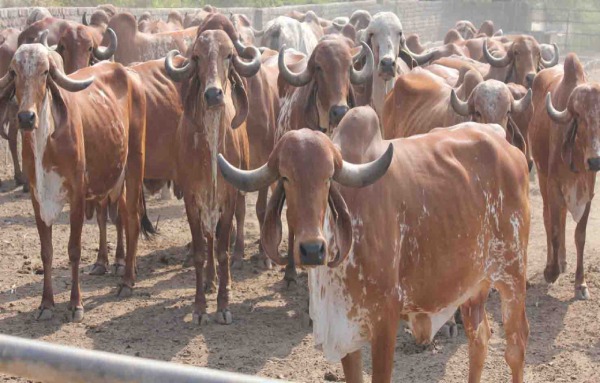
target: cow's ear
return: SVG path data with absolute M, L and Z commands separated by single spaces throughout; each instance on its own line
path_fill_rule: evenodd
M 507 129 L 507 138 L 511 144 L 519 149 L 526 155 L 526 144 L 525 140 L 513 118 L 509 114 L 508 118 Z
M 244 84 L 240 76 L 235 70 L 230 70 L 230 81 L 232 85 L 233 94 L 232 92 L 234 106 L 235 104 L 236 113 L 231 123 L 231 128 L 236 129 L 245 122 L 249 111 L 248 104 L 248 99 Z
M 287 258 L 283 257 L 279 254 L 279 248 L 282 238 L 282 227 L 281 216 L 285 200 L 285 193 L 283 183 L 280 179 L 269 201 L 266 212 L 261 232 L 261 242 L 263 249 L 268 257 L 274 262 L 279 265 L 287 265 Z
M 578 173 L 578 170 L 573 160 L 573 149 L 577 133 L 578 127 L 576 118 L 574 118 L 571 124 L 567 130 L 564 135 L 562 148 L 561 155 L 562 159 L 566 165 L 570 167 L 571 171 Z
M 52 114 L 54 121 L 55 126 L 61 126 L 67 119 L 68 114 L 66 105 L 62 97 L 59 89 L 56 83 L 49 77 L 47 86 L 52 98 Z
M 328 267 L 336 267 L 347 257 L 351 249 L 353 243 L 351 218 L 346 204 L 341 194 L 335 185 L 331 185 L 328 200 L 329 205 L 333 219 L 333 228 L 335 241 L 338 251 L 334 258 L 335 259 L 328 263 Z
M 305 107 L 305 125 L 309 128 L 315 130 L 320 130 L 319 113 L 317 104 L 318 88 L 315 80 L 311 85 L 310 91 Z

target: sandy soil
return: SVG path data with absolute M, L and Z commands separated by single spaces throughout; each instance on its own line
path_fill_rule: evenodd
M 326 362 L 320 351 L 314 349 L 311 331 L 305 324 L 304 313 L 307 302 L 306 274 L 301 274 L 297 288 L 287 289 L 282 281 L 283 273 L 278 269 L 263 271 L 250 258 L 257 253 L 258 226 L 254 212 L 255 195 L 249 196 L 246 230 L 246 259 L 243 269 L 233 271 L 232 310 L 234 322 L 230 327 L 213 323 L 202 329 L 191 324 L 194 279 L 192 269 L 181 266 L 190 236 L 182 201 L 149 200 L 149 212 L 154 221 L 160 216 L 159 235 L 151 241 L 141 241 L 139 249 L 139 279 L 133 297 L 122 301 L 115 297 L 117 279 L 113 276 L 94 277 L 86 274 L 96 255 L 98 232 L 94 221 L 87 222 L 84 228 L 82 262 L 82 286 L 86 316 L 82 324 L 69 323 L 66 318 L 70 279 L 66 246 L 69 231 L 66 210 L 54 230 L 54 282 L 57 305 L 53 321 L 37 323 L 32 317 L 41 297 L 42 277 L 35 272 L 41 269 L 38 238 L 29 197 L 13 187 L 11 163 L 5 154 L 6 142 L 0 142 L 0 178 L 5 182 L 0 189 L 0 332 L 19 336 L 75 346 L 302 382 L 318 382 L 343 378 L 341 365 Z M 532 227 L 529 247 L 527 309 L 531 332 L 527 355 L 525 377 L 526 382 L 600 382 L 600 211 L 593 207 L 588 226 L 585 270 L 592 297 L 589 301 L 575 301 L 573 288 L 575 263 L 574 226 L 569 217 L 567 238 L 568 272 L 553 285 L 545 284 L 542 274 L 546 256 L 546 246 L 539 189 L 536 182 L 531 184 Z M 395 360 L 394 382 L 462 382 L 468 380 L 467 342 L 463 332 L 455 339 L 438 338 L 428 347 L 415 346 L 409 334 L 399 329 Z M 493 293 L 487 307 L 493 330 L 483 378 L 485 382 L 507 382 L 511 378 L 503 357 L 504 343 L 498 295 Z M 371 372 L 369 352 L 364 352 L 366 378 Z M 113 252 L 116 238 L 114 228 L 110 227 L 109 238 Z M 209 297 L 209 312 L 214 314 L 216 294 Z M 0 381 L 23 382 L 27 380 L 0 376 Z

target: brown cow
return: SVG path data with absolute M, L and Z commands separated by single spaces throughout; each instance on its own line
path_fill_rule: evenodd
M 176 49 L 182 52 L 186 51 L 189 44 L 193 42 L 197 32 L 197 27 L 188 28 L 180 31 L 168 32 L 153 34 L 143 33 L 138 31 L 136 21 L 133 15 L 128 13 L 121 13 L 114 16 L 109 23 L 109 28 L 113 29 L 118 37 L 118 46 L 114 54 L 114 60 L 126 65 L 136 62 L 142 62 L 150 60 L 162 58 L 171 50 Z M 108 44 L 106 35 L 103 41 L 103 45 Z
M 589 299 L 590 294 L 585 280 L 583 258 L 587 223 L 594 191 L 596 173 L 600 168 L 600 84 L 586 81 L 583 67 L 575 54 L 568 54 L 565 60 L 564 68 L 556 67 L 541 71 L 536 77 L 533 84 L 535 110 L 530 126 L 530 132 L 533 156 L 539 176 L 539 184 L 544 204 L 544 220 L 547 237 L 547 263 L 543 274 L 547 282 L 552 283 L 566 270 L 566 244 L 565 236 L 566 214 L 568 210 L 577 224 L 575 232 L 575 241 L 577 253 L 577 263 L 575 279 L 575 298 L 580 299 Z
M 466 73 L 463 82 L 456 90 L 437 76 L 423 70 L 415 70 L 399 77 L 392 92 L 387 97 L 384 112 L 384 137 L 391 139 L 426 133 L 437 127 L 447 127 L 469 120 L 485 124 L 496 123 L 504 129 L 507 140 L 526 153 L 526 140 L 511 116 L 530 112 L 531 98 L 530 90 L 521 100 L 515 100 L 510 90 L 505 84 L 495 80 L 484 81 L 478 72 L 471 70 Z
M 25 184 L 26 180 L 21 170 L 18 153 L 18 126 L 16 120 L 17 104 L 11 99 L 2 110 L 0 116 L 0 136 L 9 141 L 9 149 L 13 160 L 14 178 L 16 185 L 21 185 Z M 8 73 L 9 67 L 17 47 L 17 40 L 20 32 L 17 29 L 10 28 L 0 31 L 0 78 Z
M 294 262 L 307 268 L 314 339 L 329 361 L 342 361 L 346 383 L 362 382 L 361 347 L 370 342 L 372 353 L 372 382 L 391 382 L 398 320 L 407 320 L 418 343 L 430 342 L 439 327 L 460 307 L 469 343 L 469 383 L 480 381 L 491 333 L 484 307 L 491 287 L 496 288 L 500 294 L 507 345 L 505 355 L 514 382 L 523 382 L 525 354 L 529 331 L 525 308 L 527 251 L 529 231 L 528 173 L 525 158 L 519 150 L 511 146 L 494 127 L 471 122 L 408 139 L 382 141 L 376 113 L 367 106 L 350 110 L 334 134 L 333 143 L 325 135 L 307 129 L 289 133 L 278 143 L 266 165 L 252 172 L 241 172 L 221 159 L 220 164 L 226 179 L 247 192 L 279 179 L 278 185 L 270 200 L 261 240 L 268 255 L 280 265 L 288 261 L 278 253 L 281 236 L 281 211 L 286 200 L 289 230 L 296 233 Z M 380 180 L 363 189 L 384 173 L 389 164 L 389 169 Z
M 165 32 L 169 32 L 181 30 L 183 29 L 183 19 L 180 13 L 176 11 L 169 12 L 169 14 L 166 22 L 160 19 L 152 19 L 151 15 L 146 12 L 139 18 L 138 23 L 138 31 L 145 33 L 149 33 L 153 34 Z
M 229 35 L 223 30 L 201 30 L 188 55 L 189 61 L 181 68 L 175 68 L 172 61 L 175 52 L 170 52 L 165 61 L 166 72 L 175 80 L 183 80 L 182 90 L 183 112 L 177 134 L 177 182 L 182 188 L 189 223 L 192 235 L 192 246 L 196 276 L 196 294 L 194 308 L 194 322 L 203 325 L 209 322 L 206 304 L 205 290 L 214 282 L 214 250 L 218 260 L 219 286 L 217 300 L 217 322 L 224 324 L 233 323 L 229 305 L 230 274 L 229 245 L 233 217 L 239 197 L 237 191 L 220 177 L 217 170 L 217 154 L 222 153 L 232 162 L 246 170 L 249 165 L 248 140 L 245 123 L 248 112 L 248 99 L 244 82 L 239 75 L 252 76 L 259 70 L 258 50 L 254 48 L 256 60 L 246 63 L 241 60 Z M 203 277 L 204 265 L 208 259 L 206 285 Z M 205 251 L 207 244 L 208 258 Z
M 85 11 L 82 16 L 82 25 L 89 26 L 96 29 L 100 34 L 104 34 L 108 26 L 110 18 L 108 14 L 104 10 L 96 9 L 92 14 L 88 23 L 87 14 Z
M 541 55 L 540 45 L 532 36 L 522 35 L 517 37 L 512 41 L 503 45 L 497 44 L 498 49 L 495 56 L 488 51 L 488 40 L 484 40 L 482 49 L 483 57 L 491 66 L 490 75 L 492 75 L 492 69 L 498 69 L 493 73 L 494 78 L 505 83 L 512 82 L 530 88 L 537 72 L 542 69 L 554 66 L 558 63 L 559 57 L 558 46 L 554 44 L 555 55 L 552 61 L 545 60 Z
M 46 36 L 49 45 L 56 45 L 67 28 L 76 28 L 81 25 L 86 30 L 93 40 L 95 44 L 99 44 L 102 39 L 102 34 L 95 28 L 88 26 L 83 26 L 76 22 L 51 17 L 47 17 L 30 25 L 22 31 L 18 38 L 18 45 L 29 44 L 36 42 L 40 42 L 40 37 L 47 30 L 48 32 Z
M 34 7 L 29 13 L 25 25 L 28 26 L 34 23 L 47 17 L 52 17 L 52 15 L 47 8 L 41 7 Z
M 353 86 L 363 84 L 371 78 L 374 64 L 372 52 L 366 43 L 361 43 L 362 47 L 354 47 L 351 41 L 339 35 L 330 35 L 323 38 L 318 44 L 309 59 L 298 62 L 295 69 L 300 69 L 300 73 L 295 73 L 289 70 L 285 63 L 285 46 L 280 49 L 278 61 L 280 74 L 278 82 L 287 84 L 286 88 L 280 86 L 280 95 L 283 99 L 281 110 L 277 119 L 277 130 L 275 136 L 277 142 L 286 132 L 307 127 L 324 132 L 331 133 L 348 110 L 356 105 L 356 101 Z M 289 284 L 296 281 L 296 272 L 293 262 L 293 257 L 289 257 L 290 263 L 286 269 L 284 280 Z M 362 54 L 366 54 L 366 63 L 363 69 L 359 71 L 354 68 L 353 64 Z M 289 232 L 290 255 L 293 250 L 294 236 L 293 232 Z
M 54 304 L 51 275 L 52 261 L 52 225 L 58 217 L 65 203 L 69 201 L 71 230 L 68 250 L 73 279 L 69 307 L 72 321 L 82 321 L 83 309 L 79 285 L 79 265 L 81 250 L 81 235 L 86 201 L 98 201 L 108 198 L 114 203 L 119 203 L 120 216 L 126 228 L 127 242 L 126 272 L 119 290 L 120 295 L 133 287 L 135 276 L 135 259 L 140 226 L 140 214 L 139 210 L 144 163 L 145 114 L 146 103 L 142 84 L 137 76 L 120 65 L 108 62 L 80 70 L 69 78 L 58 67 L 48 49 L 40 44 L 27 44 L 20 47 L 15 54 L 8 74 L 0 80 L 0 88 L 4 95 L 14 90 L 19 107 L 18 121 L 23 133 L 23 161 L 31 186 L 31 196 L 41 243 L 41 253 L 44 270 L 44 289 L 37 319 L 47 319 L 51 317 Z

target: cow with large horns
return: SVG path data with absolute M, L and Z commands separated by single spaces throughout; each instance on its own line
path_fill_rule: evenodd
M 535 78 L 533 85 L 535 111 L 530 126 L 530 132 L 533 155 L 539 176 L 539 184 L 544 206 L 544 221 L 547 238 L 547 262 L 544 272 L 545 280 L 550 283 L 555 282 L 561 273 L 565 273 L 567 265 L 565 235 L 567 210 L 577 224 L 575 231 L 575 240 L 577 256 L 577 264 L 575 276 L 575 299 L 589 299 L 590 295 L 584 273 L 584 251 L 587 224 L 594 192 L 596 174 L 600 169 L 600 117 L 598 106 L 600 102 L 600 84 L 587 81 L 582 64 L 575 54 L 568 54 L 562 67 L 555 67 L 541 71 Z
M 503 320 L 507 343 L 505 357 L 512 373 L 513 382 L 523 382 L 525 352 L 529 331 L 525 308 L 527 246 L 529 233 L 528 173 L 524 156 L 504 139 L 502 130 L 492 125 L 469 123 L 408 139 L 382 140 L 376 113 L 367 106 L 350 110 L 334 134 L 333 142 L 323 134 L 306 129 L 286 134 L 277 145 L 266 165 L 253 171 L 236 169 L 221 158 L 219 163 L 226 179 L 242 190 L 250 191 L 277 180 L 277 186 L 270 200 L 261 240 L 268 255 L 280 265 L 288 262 L 278 252 L 282 231 L 280 214 L 286 201 L 289 230 L 298 233 L 294 256 L 296 263 L 307 268 L 314 339 L 329 361 L 342 361 L 346 382 L 363 382 L 361 347 L 370 342 L 372 353 L 372 382 L 391 382 L 397 329 L 400 318 L 407 320 L 418 343 L 429 343 L 439 327 L 460 307 L 469 341 L 469 382 L 480 382 L 491 331 L 484 306 L 492 286 L 499 291 L 503 306 Z
M 496 79 L 506 83 L 513 82 L 524 86 L 530 88 L 537 72 L 542 69 L 554 66 L 559 62 L 559 53 L 557 45 L 553 43 L 554 49 L 554 56 L 551 61 L 547 61 L 542 57 L 539 43 L 532 36 L 522 35 L 503 45 L 503 49 L 496 50 L 495 55 L 488 50 L 488 40 L 483 41 L 483 56 L 486 62 L 491 65 L 490 74 Z
M 254 51 L 252 62 L 243 62 L 230 36 L 223 30 L 203 30 L 208 24 L 206 19 L 183 67 L 175 67 L 171 61 L 177 52 L 170 52 L 165 61 L 166 73 L 174 80 L 183 82 L 182 87 L 183 112 L 177 134 L 177 180 L 182 189 L 192 237 L 193 260 L 196 273 L 196 294 L 194 308 L 194 322 L 203 325 L 209 321 L 205 294 L 205 290 L 214 280 L 213 252 L 217 251 L 219 284 L 217 300 L 217 322 L 224 324 L 233 323 L 229 306 L 230 273 L 229 241 L 234 213 L 238 199 L 238 191 L 228 184 L 219 176 L 217 168 L 217 155 L 223 152 L 229 161 L 243 168 L 248 168 L 248 141 L 245 124 L 248 112 L 248 98 L 244 81 L 241 76 L 248 77 L 255 75 L 260 67 L 260 55 L 256 47 L 245 47 L 244 51 Z M 204 266 L 208 259 L 206 282 L 204 278 Z M 208 251 L 208 258 L 205 252 L 205 245 Z
M 295 49 L 305 54 L 310 55 L 324 34 L 323 29 L 320 24 L 318 18 L 314 12 L 309 11 L 302 21 L 286 16 L 279 16 L 267 22 L 263 30 L 258 31 L 254 29 L 254 34 L 260 46 L 264 46 L 274 50 L 278 51 L 284 46 Z
M 62 57 L 64 66 L 65 73 L 70 74 L 80 69 L 93 64 L 99 61 L 108 60 L 112 58 L 118 46 L 118 41 L 115 33 L 111 28 L 106 29 L 105 35 L 109 45 L 105 47 L 96 44 L 93 37 L 89 32 L 89 28 L 82 25 L 73 26 L 69 25 L 64 30 L 55 48 L 50 47 L 48 41 L 48 30 L 41 33 L 40 42 L 49 49 L 55 49 L 58 54 Z
M 80 322 L 84 316 L 79 284 L 79 266 L 81 251 L 81 237 L 86 201 L 98 201 L 109 198 L 112 203 L 119 205 L 119 214 L 126 228 L 127 238 L 126 272 L 120 285 L 119 294 L 126 293 L 134 285 L 137 243 L 140 230 L 140 205 L 142 178 L 144 173 L 145 97 L 139 77 L 118 64 L 105 62 L 79 71 L 71 77 L 63 73 L 52 54 L 43 44 L 27 44 L 20 47 L 15 54 L 8 73 L 0 80 L 1 102 L 7 102 L 10 94 L 15 93 L 18 105 L 17 120 L 23 134 L 23 161 L 31 187 L 31 195 L 41 246 L 41 253 L 44 270 L 44 286 L 38 319 L 51 318 L 54 304 L 52 284 L 52 227 L 66 203 L 70 203 L 70 220 L 71 230 L 68 251 L 72 273 L 71 299 L 69 305 L 72 320 Z
M 365 85 L 366 90 L 362 91 L 361 98 L 371 95 L 370 99 L 362 99 L 360 104 L 372 104 L 381 119 L 386 94 L 392 87 L 398 75 L 409 72 L 412 66 L 404 62 L 402 57 L 410 61 L 415 60 L 418 65 L 422 65 L 433 59 L 433 53 L 418 54 L 408 51 L 402 25 L 398 17 L 393 12 L 379 12 L 372 19 L 367 27 L 362 33 L 362 38 L 369 46 L 373 52 L 374 59 L 377 69 L 373 74 L 370 83 Z

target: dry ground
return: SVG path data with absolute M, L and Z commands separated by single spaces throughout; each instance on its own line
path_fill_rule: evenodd
M 57 306 L 51 322 L 37 322 L 32 318 L 41 296 L 42 277 L 34 272 L 40 268 L 39 243 L 28 195 L 13 189 L 10 162 L 5 154 L 6 145 L 0 144 L 0 179 L 5 181 L 0 190 L 0 332 L 14 335 L 81 347 L 101 350 L 303 382 L 318 382 L 342 376 L 341 365 L 326 363 L 320 351 L 314 349 L 311 332 L 302 321 L 307 299 L 306 276 L 302 274 L 298 288 L 288 290 L 281 281 L 283 274 L 279 270 L 263 271 L 249 258 L 257 252 L 258 226 L 254 213 L 254 194 L 248 200 L 246 260 L 243 269 L 233 271 L 232 308 L 234 323 L 229 327 L 214 323 L 202 329 L 191 324 L 194 278 L 191 268 L 182 268 L 182 262 L 190 236 L 182 202 L 149 200 L 149 211 L 154 220 L 160 215 L 160 235 L 151 241 L 140 241 L 139 280 L 133 297 L 122 301 L 115 297 L 117 279 L 113 276 L 95 277 L 87 275 L 88 268 L 94 261 L 97 249 L 97 229 L 94 221 L 86 222 L 83 235 L 82 286 L 86 316 L 82 324 L 67 323 L 66 312 L 70 283 L 66 245 L 69 230 L 65 211 L 54 229 L 54 282 Z M 593 206 L 588 227 L 585 270 L 592 297 L 589 301 L 575 301 L 573 288 L 575 261 L 572 221 L 568 225 L 568 272 L 550 287 L 543 280 L 546 249 L 539 189 L 535 181 L 531 184 L 532 226 L 529 246 L 527 308 L 531 331 L 526 363 L 525 380 L 529 382 L 600 382 L 600 211 Z M 463 382 L 467 380 L 467 343 L 463 331 L 454 339 L 438 338 L 427 348 L 415 346 L 409 335 L 400 330 L 396 347 L 394 382 Z M 485 382 L 506 382 L 510 380 L 508 368 L 503 359 L 504 344 L 498 295 L 492 294 L 488 306 L 493 332 L 483 378 Z M 216 295 L 209 295 L 210 312 L 214 313 Z M 368 353 L 364 353 L 366 375 L 371 371 Z M 109 238 L 113 251 L 115 238 L 114 228 L 110 227 Z M 0 376 L 1 381 L 22 382 L 26 380 Z

